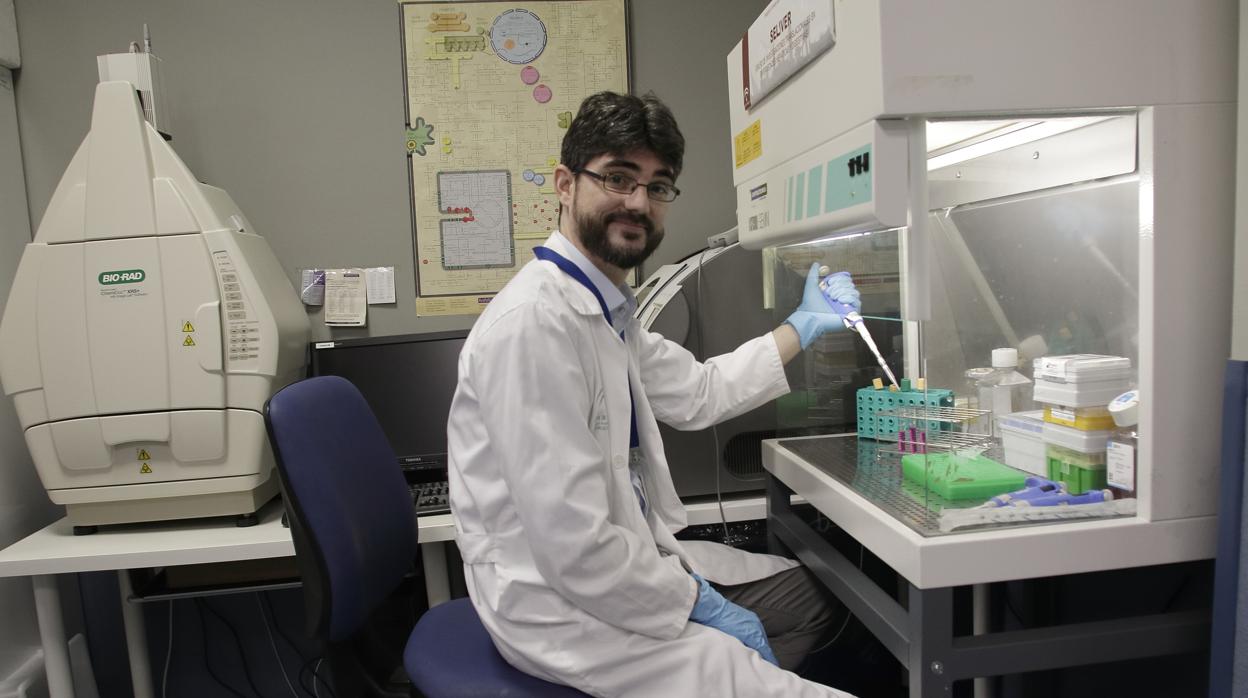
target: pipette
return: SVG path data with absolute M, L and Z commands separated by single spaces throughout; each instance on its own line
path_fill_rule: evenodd
M 819 270 L 820 279 L 819 286 L 824 296 L 835 312 L 840 315 L 846 327 L 859 335 L 872 352 L 893 386 L 899 388 L 898 382 L 880 352 L 864 322 L 860 314 L 850 306 L 839 302 L 827 295 L 827 290 L 831 279 L 839 275 L 849 276 L 848 272 L 841 271 L 830 275 L 830 268 L 822 265 Z
M 1025 479 L 1025 488 L 1013 492 L 997 495 L 991 498 L 978 508 L 990 508 L 1010 506 L 1022 506 L 1022 502 L 1046 496 L 1064 491 L 1065 487 L 1064 483 L 1043 478 L 1032 476 Z

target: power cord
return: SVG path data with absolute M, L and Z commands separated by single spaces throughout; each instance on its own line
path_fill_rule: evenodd
M 319 674 L 321 664 L 324 660 L 324 656 L 316 656 L 308 659 L 301 665 L 297 679 L 301 687 L 305 692 L 318 698 L 320 697 L 319 688 L 323 684 L 331 698 L 337 698 L 331 684 Z M 310 675 L 312 686 L 310 691 L 305 683 L 305 674 Z
M 743 541 L 730 534 L 723 504 L 723 497 L 721 481 L 721 473 L 722 467 L 717 424 L 712 424 L 711 429 L 714 444 L 713 459 L 713 467 L 715 475 L 716 499 L 723 533 L 724 543 L 734 547 Z M 703 327 L 704 305 L 703 307 L 702 278 L 703 268 L 706 255 L 711 248 L 707 247 L 699 253 L 696 276 L 695 316 L 694 325 L 699 346 L 703 355 L 701 360 L 705 361 L 709 356 L 709 350 L 705 342 L 705 335 Z
M 167 682 L 174 641 L 173 627 L 174 615 L 174 604 L 172 599 L 168 603 L 168 640 L 166 656 L 162 673 L 161 688 L 161 694 L 162 698 L 167 698 Z
M 299 658 L 301 662 L 306 661 L 306 659 L 298 646 L 283 629 L 269 597 L 269 592 L 265 591 L 260 593 L 265 605 L 272 620 L 273 628 Z
M 852 615 L 848 607 L 845 607 L 845 619 L 835 635 L 827 642 L 822 646 L 809 652 L 808 655 L 824 650 L 836 643 L 847 627 Z M 860 551 L 858 568 L 861 572 L 863 566 L 865 546 L 860 544 Z
M 300 689 L 309 696 L 314 695 L 315 687 L 310 688 L 305 684 L 304 675 L 310 664 L 318 657 L 305 658 L 299 647 L 283 629 L 271 601 L 268 591 L 260 593 L 272 619 L 274 629 L 300 660 L 300 668 L 295 679 L 300 685 Z
M 318 657 L 313 657 L 303 661 L 300 666 L 297 676 L 297 680 L 301 688 L 307 695 L 312 696 L 318 695 L 316 691 L 315 679 L 313 681 L 311 689 L 306 682 L 305 675 L 310 674 L 310 668 L 313 662 L 320 658 Z
M 198 600 L 201 606 L 226 626 L 232 635 L 242 663 L 245 677 L 252 691 L 261 698 L 263 698 L 263 693 L 256 687 L 247 658 L 245 649 L 236 628 L 220 613 L 204 600 Z
M 269 642 L 283 677 L 290 691 L 291 695 L 295 698 L 300 698 L 290 681 L 286 668 L 276 644 L 273 634 L 272 627 L 274 623 L 270 617 L 266 615 L 264 607 L 260 597 L 260 593 L 256 592 L 254 595 L 261 617 L 264 619 L 266 632 Z
M 332 696 L 334 693 L 327 682 L 319 676 L 319 668 L 324 658 L 320 658 L 312 670 L 314 691 L 314 695 L 319 698 L 319 686 L 317 682 L 324 683 Z
M 197 598 L 194 601 L 199 616 L 204 656 L 205 667 L 213 680 L 220 686 L 239 698 L 249 698 L 221 679 L 213 670 L 209 655 L 209 646 L 206 622 L 201 599 Z

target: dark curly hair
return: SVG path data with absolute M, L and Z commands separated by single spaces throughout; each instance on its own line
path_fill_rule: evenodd
M 590 96 L 583 101 L 562 142 L 561 155 L 562 164 L 576 172 L 597 156 L 609 153 L 621 155 L 637 149 L 649 149 L 672 171 L 674 180 L 682 170 L 685 140 L 670 109 L 651 92 L 641 97 L 604 91 Z

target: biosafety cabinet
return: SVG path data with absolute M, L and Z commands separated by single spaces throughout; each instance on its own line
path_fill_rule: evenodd
M 252 513 L 278 491 L 261 410 L 275 389 L 300 377 L 309 328 L 292 286 L 270 248 L 223 190 L 200 183 L 145 118 L 133 84 L 110 80 L 97 86 L 90 130 L 57 187 L 33 242 L 25 248 L 0 326 L 0 383 L 13 400 L 35 465 L 52 501 L 64 505 L 74 526 Z
M 852 272 L 863 295 L 863 314 L 882 354 L 902 381 L 891 387 L 861 344 L 846 332 L 826 336 L 806 351 L 804 376 L 780 405 L 781 416 L 809 420 L 812 413 L 851 415 L 834 426 L 856 429 L 857 434 L 770 441 L 764 444 L 765 467 L 920 589 L 1202 559 L 1213 557 L 1222 370 L 1228 353 L 1232 269 L 1237 7 L 1231 0 L 1176 3 L 1160 0 L 916 3 L 899 0 L 774 0 L 727 58 L 736 202 L 741 245 L 764 250 L 765 302 L 780 311 L 797 305 L 811 261 Z M 1130 490 L 1106 483 L 1126 466 L 1109 449 L 1133 431 Z M 1050 499 L 1027 505 L 1016 493 L 1043 481 L 1054 483 Z M 1136 389 L 1132 415 L 1114 414 L 1113 398 Z

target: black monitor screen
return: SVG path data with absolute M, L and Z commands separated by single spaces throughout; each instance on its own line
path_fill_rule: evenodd
M 312 376 L 335 375 L 346 378 L 358 388 L 373 410 L 402 466 L 411 473 L 423 472 L 433 475 L 446 470 L 446 427 L 450 406 L 457 383 L 457 359 L 469 331 L 459 331 L 356 339 L 312 343 L 310 371 Z

